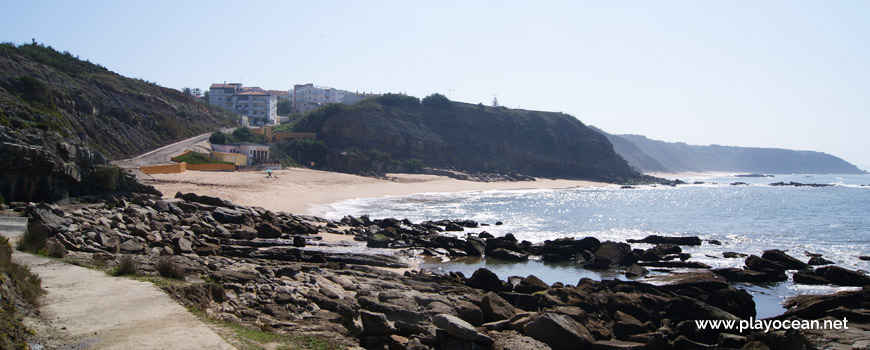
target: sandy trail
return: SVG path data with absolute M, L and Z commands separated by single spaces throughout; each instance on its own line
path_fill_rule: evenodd
M 46 344 L 47 346 L 68 349 L 235 349 L 211 329 L 153 284 L 129 279 L 109 276 L 103 272 L 72 265 L 42 257 L 14 251 L 13 258 L 15 262 L 29 266 L 32 271 L 41 277 L 43 287 L 48 293 L 40 299 L 40 310 L 42 322 L 34 322 L 31 326 L 40 334 L 51 335 L 52 341 L 60 344 Z M 27 222 L 25 218 L 0 215 L 0 227 L 3 235 L 13 240 L 22 234 Z

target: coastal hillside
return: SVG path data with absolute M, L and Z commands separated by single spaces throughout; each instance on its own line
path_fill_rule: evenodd
M 779 174 L 861 174 L 866 172 L 842 159 L 822 152 L 789 150 L 785 149 L 740 147 L 715 145 L 703 146 L 653 140 L 641 135 L 613 135 L 602 132 L 614 146 L 615 151 L 628 161 L 634 168 L 644 172 L 696 172 L 711 171 Z
M 164 88 L 142 80 L 126 78 L 98 65 L 80 60 L 67 52 L 61 53 L 49 47 L 34 43 L 25 45 L 0 44 L 0 132 L 0 193 L 8 200 L 55 200 L 70 194 L 85 194 L 99 187 L 121 189 L 134 184 L 120 178 L 116 170 L 100 168 L 110 160 L 131 157 L 176 141 L 231 125 L 234 117 L 231 113 L 202 104 L 174 89 Z M 100 181 L 88 186 L 78 186 L 84 181 Z
M 437 93 L 421 100 L 414 97 L 389 94 L 381 97 L 368 99 L 351 106 L 328 105 L 307 115 L 293 126 L 295 131 L 316 133 L 330 148 L 329 166 L 338 171 L 360 171 L 360 164 L 371 164 L 371 159 L 379 159 L 385 167 L 371 170 L 387 170 L 391 164 L 418 164 L 470 173 L 521 175 L 544 177 L 577 178 L 619 182 L 641 177 L 627 163 L 614 152 L 613 147 L 604 136 L 591 130 L 574 117 L 560 113 L 520 110 L 452 102 Z

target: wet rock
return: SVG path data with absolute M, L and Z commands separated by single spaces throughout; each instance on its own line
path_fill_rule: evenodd
M 502 248 L 497 248 L 487 253 L 487 257 L 509 261 L 521 261 L 528 260 L 529 255 L 511 250 L 506 249 Z
M 827 266 L 816 269 L 816 275 L 821 276 L 833 284 L 841 286 L 859 286 L 870 285 L 870 277 L 863 273 L 836 266 Z
M 306 246 L 306 241 L 305 237 L 301 236 L 294 236 L 293 239 L 293 246 L 301 248 Z
M 633 264 L 627 268 L 624 273 L 626 277 L 630 278 L 634 278 L 641 277 L 646 275 L 650 272 L 649 271 L 643 267 L 637 264 Z
M 624 243 L 620 243 L 609 241 L 607 241 L 602 243 L 600 247 L 593 254 L 593 259 L 590 263 L 584 264 L 584 268 L 595 269 L 606 269 L 619 263 L 631 250 L 630 246 Z
M 719 348 L 727 349 L 729 348 L 734 349 L 738 349 L 745 345 L 749 341 L 746 337 L 734 334 L 725 333 L 721 333 L 719 336 L 718 342 L 717 344 Z
M 433 317 L 432 321 L 435 326 L 445 331 L 452 336 L 462 340 L 473 341 L 478 338 L 478 332 L 471 324 L 455 316 L 443 314 L 439 314 Z
M 797 284 L 816 285 L 825 285 L 830 284 L 830 281 L 821 276 L 817 275 L 816 272 L 810 269 L 805 269 L 807 270 L 797 272 L 792 276 L 793 282 Z
M 630 239 L 626 242 L 633 243 L 665 244 L 684 245 L 701 245 L 702 243 L 701 239 L 697 236 L 679 237 L 668 237 L 656 235 L 650 235 L 640 240 Z
M 566 316 L 552 313 L 545 313 L 533 321 L 525 325 L 523 330 L 525 334 L 548 345 L 554 350 L 565 350 L 591 347 L 594 339 L 587 328 Z
M 824 258 L 820 256 L 813 256 L 808 260 L 807 264 L 812 266 L 825 265 L 833 264 L 834 262 Z
M 786 281 L 788 278 L 784 272 L 775 270 L 759 271 L 735 268 L 721 268 L 711 270 L 712 272 L 725 278 L 730 281 L 735 282 L 758 283 L 770 283 Z
M 762 271 L 762 272 L 770 270 L 775 271 L 784 272 L 786 269 L 784 265 L 778 262 L 770 260 L 755 255 L 751 255 L 746 258 L 744 263 L 748 269 L 756 271 Z
M 723 255 L 724 258 L 744 258 L 748 256 L 749 255 L 741 253 L 735 252 L 724 252 Z
M 188 193 L 182 194 L 181 192 L 177 192 L 174 198 L 179 198 L 188 201 L 207 205 L 219 207 L 233 208 L 236 206 L 228 201 L 217 197 L 203 196 L 197 195 L 193 193 Z
M 801 270 L 807 267 L 807 264 L 795 258 L 788 255 L 781 250 L 776 249 L 772 250 L 765 250 L 761 257 L 768 260 L 772 261 L 777 262 L 781 265 L 787 270 Z

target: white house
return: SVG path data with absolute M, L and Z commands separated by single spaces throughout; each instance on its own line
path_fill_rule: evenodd
M 247 142 L 240 142 L 242 143 L 228 144 L 229 145 L 212 144 L 212 151 L 226 153 L 243 154 L 247 156 L 247 165 L 251 165 L 257 161 L 267 161 L 270 157 L 270 146 Z
M 343 98 L 350 92 L 344 90 L 340 90 L 328 87 L 317 86 L 310 84 L 294 85 L 294 107 L 299 112 L 306 112 L 328 103 L 341 103 Z
M 221 84 L 217 83 L 211 85 L 209 91 L 209 103 L 222 107 L 235 113 L 241 116 L 241 125 L 246 126 L 261 126 L 275 124 L 277 123 L 277 104 L 278 94 L 273 94 L 258 87 L 244 87 L 239 83 L 228 83 Z M 288 92 L 283 92 L 282 96 L 289 99 Z

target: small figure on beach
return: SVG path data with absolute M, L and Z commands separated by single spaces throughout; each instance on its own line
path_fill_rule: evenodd
M 271 178 L 272 176 L 272 171 L 271 169 L 267 169 L 266 172 L 267 173 L 267 177 Z

